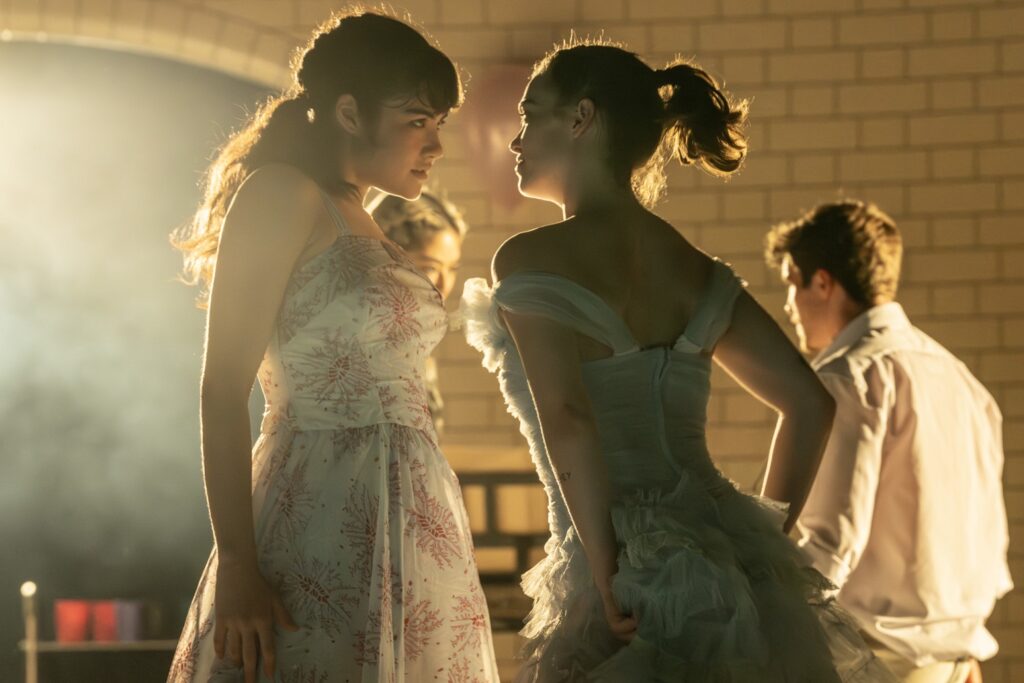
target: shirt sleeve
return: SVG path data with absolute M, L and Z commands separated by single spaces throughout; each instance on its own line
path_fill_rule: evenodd
M 880 472 L 887 420 L 886 395 L 892 395 L 880 383 L 877 372 L 866 378 L 824 371 L 819 373 L 819 377 L 836 401 L 836 413 L 830 438 L 810 493 L 797 524 L 798 544 L 815 568 L 839 587 L 843 585 L 861 558 L 869 536 Z

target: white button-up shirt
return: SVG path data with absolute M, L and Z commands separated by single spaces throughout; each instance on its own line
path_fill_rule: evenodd
M 1007 564 L 1008 533 L 1001 478 L 1003 465 L 1001 415 L 992 397 L 959 360 L 911 324 L 898 303 L 875 306 L 853 320 L 812 364 L 838 404 L 834 426 L 820 469 L 797 527 L 798 543 L 818 570 L 840 587 L 838 599 L 868 635 L 920 666 L 964 656 L 985 660 L 995 654 L 999 645 L 983 625 L 998 599 L 1013 587 Z

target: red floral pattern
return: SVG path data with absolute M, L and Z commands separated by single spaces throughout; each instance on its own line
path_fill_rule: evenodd
M 278 592 L 301 631 L 278 633 L 278 677 L 284 683 L 344 681 L 498 681 L 485 607 L 482 603 L 465 511 L 449 507 L 461 498 L 457 483 L 438 449 L 421 376 L 425 359 L 444 334 L 447 319 L 438 293 L 396 246 L 369 238 L 349 235 L 293 273 L 258 377 L 268 404 L 253 462 L 253 500 L 261 570 Z M 213 556 L 191 608 L 169 678 L 172 683 L 206 683 L 210 677 L 216 560 Z
M 487 683 L 487 679 L 477 676 L 470 672 L 470 664 L 468 659 L 458 659 L 451 667 L 448 671 L 447 679 L 448 683 Z
M 275 500 L 270 504 L 273 506 L 271 515 L 272 533 L 271 543 L 288 547 L 293 539 L 300 537 L 315 508 L 315 500 L 311 485 L 306 474 L 307 466 L 306 462 L 300 462 L 290 473 L 282 475 L 285 483 Z
M 348 413 L 374 388 L 375 380 L 363 349 L 358 339 L 345 336 L 341 330 L 326 335 L 321 343 L 311 349 L 301 363 L 293 363 L 290 368 L 296 380 L 295 393 L 307 393 L 316 399 L 318 403 L 330 403 Z
M 485 638 L 489 637 L 489 625 L 486 601 L 483 593 L 474 585 L 470 586 L 469 591 L 455 596 L 454 614 L 451 620 L 453 637 L 450 644 L 454 651 L 461 652 L 468 647 L 479 648 Z
M 280 678 L 281 683 L 329 683 L 327 671 L 323 671 L 315 666 L 309 666 L 299 665 L 287 671 L 281 671 Z
M 418 314 L 419 305 L 412 291 L 397 280 L 388 279 L 376 286 L 366 289 L 366 298 L 371 311 L 371 323 L 379 326 L 388 346 L 392 348 L 404 347 L 419 336 L 423 326 Z
M 436 609 L 429 600 L 415 600 L 411 580 L 404 591 L 403 602 L 405 615 L 403 626 L 403 639 L 407 661 L 413 661 L 422 656 L 429 643 L 432 636 L 442 626 L 443 622 L 440 609 Z
M 292 616 L 304 625 L 314 627 L 333 635 L 340 635 L 348 624 L 360 601 L 358 588 L 345 584 L 342 575 L 326 562 L 316 558 L 308 560 L 300 556 L 296 558 L 294 570 L 284 576 L 281 588 L 283 598 Z
M 416 507 L 409 511 L 409 521 L 405 531 L 415 538 L 417 550 L 428 554 L 439 566 L 452 568 L 455 564 L 455 560 L 464 558 L 463 552 L 467 542 L 465 530 L 458 527 L 451 509 L 429 494 L 426 487 L 414 486 L 414 495 L 416 499 Z
M 348 542 L 348 548 L 352 558 L 350 573 L 358 578 L 361 586 L 369 587 L 378 532 L 378 516 L 379 496 L 371 494 L 364 484 L 358 483 L 353 485 L 343 510 L 345 515 L 341 530 Z
M 173 659 L 168 679 L 169 683 L 176 683 L 180 681 L 189 681 L 194 673 L 196 662 L 201 641 L 213 630 L 213 620 L 208 618 L 197 628 L 194 620 L 190 619 L 180 640 Z

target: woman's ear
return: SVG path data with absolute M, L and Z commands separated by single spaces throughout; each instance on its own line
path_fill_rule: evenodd
M 596 108 L 593 101 L 589 98 L 584 98 L 579 101 L 573 114 L 572 135 L 577 138 L 581 136 L 594 126 L 596 115 Z
M 358 109 L 358 104 L 355 98 L 349 94 L 343 94 L 338 97 L 335 106 L 335 117 L 337 121 L 342 128 L 346 132 L 354 136 L 360 135 L 362 131 L 361 126 L 361 120 Z

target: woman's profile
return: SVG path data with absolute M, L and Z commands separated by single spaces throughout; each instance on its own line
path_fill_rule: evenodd
M 647 208 L 664 188 L 664 163 L 671 157 L 720 177 L 737 171 L 746 153 L 746 103 L 731 101 L 705 71 L 683 60 L 655 70 L 632 53 L 613 45 L 583 42 L 556 49 L 537 64 L 521 104 L 522 127 L 511 144 L 522 194 L 562 206 L 565 220 L 512 236 L 493 258 L 493 287 L 480 278 L 466 282 L 463 303 L 469 342 L 483 352 L 485 366 L 497 373 L 509 409 L 518 419 L 549 497 L 550 536 L 544 559 L 523 577 L 523 587 L 535 603 L 522 633 L 528 644 L 520 681 L 869 682 L 893 681 L 839 610 L 823 596 L 829 583 L 804 565 L 782 530 L 793 523 L 811 485 L 830 427 L 835 405 L 810 368 L 729 267 L 696 248 Z M 704 439 L 712 360 L 780 414 L 765 493 L 782 507 L 741 493 L 713 465 Z
M 205 200 L 178 243 L 186 258 L 186 272 L 203 285 L 209 311 L 201 390 L 202 452 L 215 549 L 203 574 L 174 657 L 168 681 L 360 681 L 497 680 L 488 616 L 474 561 L 469 527 L 457 480 L 438 448 L 422 374 L 424 361 L 446 331 L 447 317 L 438 291 L 362 208 L 370 187 L 411 199 L 417 197 L 442 152 L 439 127 L 463 98 L 460 80 L 453 62 L 408 24 L 380 14 L 352 11 L 335 15 L 315 33 L 294 68 L 294 87 L 265 104 L 223 148 L 208 173 Z M 259 438 L 251 453 L 246 398 L 257 375 L 267 402 Z

